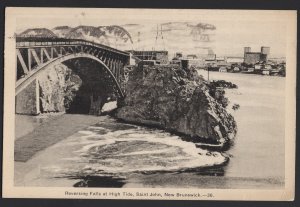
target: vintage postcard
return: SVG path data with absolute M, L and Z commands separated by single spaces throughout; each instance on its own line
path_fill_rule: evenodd
M 3 197 L 26 198 L 141 199 L 192 200 L 293 200 L 295 188 L 296 50 L 297 11 L 263 10 L 110 9 L 104 8 L 20 8 L 8 7 L 5 12 L 4 124 L 3 171 Z

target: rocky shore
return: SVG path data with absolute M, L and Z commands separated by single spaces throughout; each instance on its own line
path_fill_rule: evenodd
M 225 98 L 224 91 L 212 94 L 212 87 L 199 75 L 195 69 L 186 70 L 173 66 L 155 66 L 151 67 L 137 67 L 130 73 L 128 82 L 126 88 L 126 96 L 122 104 L 116 113 L 117 118 L 127 122 L 148 125 L 158 127 L 173 132 L 188 136 L 192 141 L 197 142 L 217 145 L 222 147 L 229 143 L 235 137 L 237 130 L 237 125 L 232 115 L 227 112 L 226 107 L 222 102 Z

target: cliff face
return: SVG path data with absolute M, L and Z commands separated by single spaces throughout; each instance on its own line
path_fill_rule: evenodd
M 75 96 L 76 91 L 78 91 L 82 83 L 82 81 L 79 76 L 73 74 L 72 70 L 62 64 L 58 64 L 47 70 L 39 77 L 40 104 L 41 109 L 41 113 L 50 112 L 64 112 L 69 106 Z
M 212 97 L 209 93 L 209 87 L 205 81 L 199 76 L 195 70 L 187 71 L 166 66 L 160 66 L 145 69 L 137 68 L 131 73 L 126 89 L 126 97 L 124 101 L 124 106 L 117 111 L 117 117 L 123 120 L 137 123 L 155 125 L 171 131 L 182 133 L 190 136 L 196 141 L 218 144 L 223 144 L 234 138 L 236 131 L 236 124 L 233 117 L 228 113 L 225 108 Z

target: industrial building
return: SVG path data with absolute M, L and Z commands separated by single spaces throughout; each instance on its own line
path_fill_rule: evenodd
M 197 59 L 197 55 L 193 54 L 188 54 L 187 57 L 187 59 Z
M 141 60 L 153 60 L 158 64 L 167 64 L 168 62 L 168 51 L 164 50 L 158 51 L 153 50 L 149 51 L 141 51 L 129 50 L 131 51 L 126 51 L 129 52 L 133 56 Z
M 261 47 L 261 51 L 259 52 L 251 52 L 251 47 L 245 47 L 244 50 L 244 63 L 248 64 L 248 65 L 252 64 L 253 65 L 258 62 L 266 62 L 268 60 L 268 56 L 270 52 L 270 47 Z
M 232 64 L 240 64 L 244 62 L 244 57 L 240 57 L 228 56 L 230 57 L 226 57 L 226 62 Z
M 175 52 L 175 58 L 179 59 L 183 58 L 183 54 L 181 52 L 177 52 L 176 54 Z

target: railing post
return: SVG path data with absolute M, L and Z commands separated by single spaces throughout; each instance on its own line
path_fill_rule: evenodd
M 114 64 L 114 59 L 112 58 L 111 60 L 110 67 L 114 76 L 116 77 L 116 74 Z
M 28 51 L 28 71 L 31 71 L 31 49 L 26 50 Z
M 116 77 L 117 82 L 119 83 L 118 76 L 118 61 L 116 58 L 114 61 L 114 65 Z
M 41 64 L 43 64 L 43 48 L 41 48 L 40 52 Z

